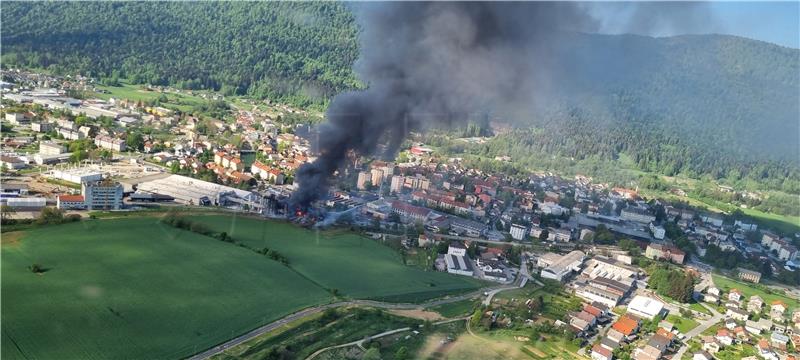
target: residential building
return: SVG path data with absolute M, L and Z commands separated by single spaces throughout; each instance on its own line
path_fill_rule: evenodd
M 363 171 L 358 173 L 358 176 L 356 186 L 358 190 L 367 190 L 367 186 L 370 181 L 371 183 L 371 173 L 369 172 Z
M 420 207 L 415 206 L 401 201 L 392 201 L 391 206 L 393 212 L 398 214 L 401 218 L 412 221 L 425 221 L 425 220 L 431 212 L 431 210 L 426 208 Z
M 659 334 L 657 334 L 650 337 L 644 347 L 638 348 L 634 350 L 633 357 L 636 360 L 657 360 L 663 355 L 670 343 L 670 340 L 664 336 Z
M 98 147 L 115 151 L 121 152 L 126 150 L 126 144 L 125 140 L 115 138 L 107 136 L 101 135 L 97 135 L 94 140 L 94 144 Z
M 527 236 L 527 227 L 520 225 L 516 224 L 512 224 L 510 230 L 510 234 L 512 238 L 519 241 L 524 240 Z
M 748 312 L 738 308 L 730 307 L 726 309 L 726 311 L 725 315 L 730 318 L 735 319 L 735 320 L 745 322 L 748 318 L 749 314 Z
M 390 187 L 390 191 L 394 193 L 398 193 L 402 191 L 405 180 L 403 176 L 395 175 L 396 176 L 392 176 Z
M 62 154 L 66 152 L 66 148 L 63 146 L 54 142 L 47 142 L 43 141 L 39 143 L 39 154 L 46 155 L 57 155 Z
M 119 183 L 107 179 L 93 182 L 86 182 L 82 183 L 82 193 L 88 210 L 95 210 L 99 209 L 108 210 L 118 210 L 122 207 L 123 191 L 123 186 Z
M 613 355 L 612 350 L 607 349 L 600 344 L 595 344 L 592 348 L 591 352 L 591 356 L 592 360 L 613 360 Z
M 30 123 L 31 119 L 31 118 L 28 114 L 24 113 L 6 113 L 5 115 L 5 119 L 14 125 L 22 125 Z
M 785 303 L 784 303 L 780 300 L 775 300 L 771 302 L 770 313 L 770 317 L 775 320 L 782 320 L 787 307 Z
M 371 184 L 374 186 L 379 186 L 383 183 L 384 177 L 384 171 L 381 169 L 372 169 L 370 173 L 371 173 Z
M 32 122 L 31 125 L 31 130 L 35 132 L 42 133 L 46 133 L 51 131 L 55 128 L 55 124 L 54 123 L 46 122 Z
M 718 329 L 715 338 L 721 345 L 728 346 L 732 345 L 734 341 L 734 337 L 730 334 L 730 331 L 726 328 L 720 328 L 722 329 Z
M 738 277 L 743 280 L 755 283 L 759 283 L 761 277 L 761 273 L 759 272 L 741 268 L 738 268 Z
M 649 243 L 646 249 L 645 256 L 651 259 L 664 259 L 674 263 L 682 264 L 684 260 L 686 253 L 676 247 L 668 245 L 656 243 Z
M 753 313 L 760 313 L 764 304 L 764 302 L 762 298 L 757 295 L 754 295 L 749 298 L 749 300 L 747 304 L 747 311 Z
M 84 134 L 76 130 L 68 128 L 60 127 L 56 130 L 59 135 L 60 135 L 64 137 L 65 139 L 70 140 L 77 140 L 85 138 Z

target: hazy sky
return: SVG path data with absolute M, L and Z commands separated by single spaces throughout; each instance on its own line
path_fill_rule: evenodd
M 669 36 L 674 35 L 715 33 L 735 35 L 769 42 L 800 49 L 800 1 L 770 2 L 723 2 L 666 2 L 658 3 L 636 2 L 636 6 L 622 3 L 596 2 L 587 4 L 601 20 L 601 33 L 619 33 L 624 32 L 655 36 Z

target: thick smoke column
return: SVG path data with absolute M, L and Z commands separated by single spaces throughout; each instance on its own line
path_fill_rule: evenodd
M 327 112 L 327 122 L 320 127 L 318 143 L 320 155 L 316 161 L 300 168 L 296 177 L 299 187 L 291 199 L 297 206 L 305 207 L 327 192 L 329 177 L 343 165 L 348 151 L 352 150 L 361 155 L 373 155 L 379 144 L 388 144 L 388 154 L 395 154 L 408 133 L 432 125 L 445 125 L 465 121 L 472 112 L 530 101 L 537 64 L 547 60 L 547 54 L 558 41 L 558 32 L 566 30 L 587 30 L 594 22 L 574 3 L 511 3 L 395 2 L 358 4 L 355 10 L 362 31 L 359 35 L 361 52 L 356 71 L 369 89 L 339 95 L 332 102 Z
M 317 160 L 300 168 L 296 177 L 299 188 L 292 197 L 293 204 L 304 208 L 327 192 L 329 179 L 344 163 L 348 152 L 352 150 L 361 155 L 374 155 L 379 144 L 388 144 L 388 156 L 394 155 L 408 133 L 431 125 L 442 126 L 466 121 L 471 113 L 495 110 L 519 112 L 532 105 L 534 91 L 540 92 L 549 87 L 545 70 L 558 60 L 555 54 L 569 31 L 593 32 L 599 27 L 585 4 L 571 3 L 517 2 L 511 3 L 489 2 L 393 2 L 389 3 L 358 3 L 354 8 L 361 30 L 359 35 L 361 54 L 356 66 L 357 73 L 368 86 L 366 90 L 341 94 L 333 100 L 327 112 L 327 122 L 320 127 L 318 144 L 321 154 Z

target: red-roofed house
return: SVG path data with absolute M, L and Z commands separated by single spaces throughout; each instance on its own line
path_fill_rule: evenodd
M 57 198 L 57 208 L 62 210 L 77 209 L 85 209 L 86 207 L 84 196 L 80 195 L 59 195 Z

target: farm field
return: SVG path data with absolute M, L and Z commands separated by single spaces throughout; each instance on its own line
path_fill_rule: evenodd
M 793 299 L 784 295 L 775 293 L 768 293 L 761 289 L 748 284 L 715 274 L 712 274 L 713 282 L 717 287 L 726 292 L 733 288 L 740 290 L 748 300 L 751 295 L 758 295 L 764 300 L 767 307 L 775 300 L 782 300 L 787 306 L 787 313 L 791 314 L 798 305 L 798 299 Z
M 90 221 L 40 228 L 26 232 L 17 243 L 2 248 L 3 337 L 2 358 L 86 359 L 129 358 L 181 358 L 207 348 L 284 315 L 332 299 L 327 292 L 278 263 L 245 249 L 158 223 L 156 218 L 139 218 Z M 49 270 L 40 275 L 27 270 L 34 262 Z
M 292 268 L 305 277 L 327 289 L 336 289 L 339 294 L 353 298 L 366 298 L 397 302 L 419 302 L 448 294 L 459 293 L 476 289 L 484 283 L 471 278 L 430 271 L 403 265 L 399 254 L 374 241 L 346 231 L 315 231 L 302 229 L 286 223 L 262 221 L 258 219 L 210 215 L 193 218 L 219 232 L 225 232 L 237 241 L 257 249 L 265 247 L 276 250 L 288 258 Z
M 290 268 L 246 248 L 160 223 L 157 217 L 129 217 L 88 221 L 40 228 L 15 233 L 15 241 L 2 243 L 3 336 L 2 358 L 79 358 L 83 359 L 130 358 L 183 358 L 303 308 L 333 301 L 329 288 L 338 289 L 340 296 L 367 298 L 391 298 L 407 301 L 426 299 L 449 293 L 476 289 L 481 282 L 442 273 L 426 272 L 402 265 L 394 251 L 370 240 L 349 233 L 320 235 L 285 224 L 217 215 L 209 216 L 197 215 L 206 222 L 229 232 L 237 240 L 276 249 L 289 258 Z M 48 270 L 38 275 L 27 268 L 35 263 Z

